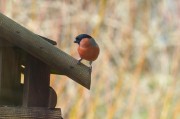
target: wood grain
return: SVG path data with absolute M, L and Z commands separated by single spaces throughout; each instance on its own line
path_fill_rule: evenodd
M 22 101 L 22 96 L 20 86 L 20 56 L 18 52 L 15 47 L 9 47 L 11 46 L 8 42 L 0 40 L 2 46 L 3 44 L 3 47 L 0 46 L 0 105 L 20 105 Z
M 83 86 L 89 89 L 90 89 L 91 79 L 91 75 L 88 67 L 82 64 L 78 65 L 77 64 L 78 61 L 72 57 L 61 50 L 55 47 L 51 44 L 44 40 L 43 39 L 27 29 L 0 13 L 0 38 L 2 38 L 8 41 L 21 48 L 30 54 L 39 59 L 50 66 L 55 72 L 59 74 L 68 76 L 68 77 L 77 82 Z
M 62 119 L 61 112 L 62 111 L 58 108 L 54 109 L 43 108 L 39 108 L 35 107 L 31 108 L 15 107 L 0 107 L 0 118 L 3 119 Z
M 49 67 L 44 63 L 38 59 L 34 57 L 29 55 L 27 58 L 27 60 L 25 66 L 24 80 L 24 84 L 23 89 L 24 89 L 23 98 L 23 106 L 26 107 L 48 107 L 49 101 L 49 92 L 50 74 Z

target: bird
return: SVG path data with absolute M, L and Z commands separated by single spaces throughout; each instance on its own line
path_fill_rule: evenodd
M 81 34 L 79 35 L 75 38 L 74 43 L 77 43 L 79 45 L 77 50 L 79 54 L 80 58 L 77 63 L 78 64 L 80 64 L 82 60 L 86 60 L 89 61 L 90 69 L 90 73 L 92 70 L 92 62 L 96 60 L 98 58 L 100 51 L 100 49 L 98 45 L 92 36 L 91 36 L 87 34 Z

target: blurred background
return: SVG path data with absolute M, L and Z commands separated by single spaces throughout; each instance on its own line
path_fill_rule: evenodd
M 58 97 L 57 107 L 62 109 L 62 112 L 64 119 L 180 119 L 180 62 L 180 43 L 178 39 L 180 38 L 180 0 L 0 0 L 0 12 L 11 18 L 28 29 L 36 33 L 54 40 L 59 44 L 56 46 L 77 59 L 79 58 L 77 51 L 76 50 L 78 45 L 73 43 L 74 38 L 79 34 L 84 33 L 90 34 L 95 38 L 99 45 L 101 50 L 99 58 L 93 63 L 92 82 L 90 91 L 64 76 L 51 75 L 51 86 L 56 90 Z M 88 62 L 82 62 L 86 64 Z

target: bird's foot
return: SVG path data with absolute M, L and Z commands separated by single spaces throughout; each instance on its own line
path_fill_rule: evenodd
M 81 61 L 78 60 L 77 64 L 80 65 Z
M 91 75 L 92 71 L 92 66 L 90 66 L 89 68 L 89 72 Z
M 77 63 L 79 66 L 82 60 L 82 58 L 80 58 Z
M 90 66 L 89 69 L 90 75 L 92 71 L 92 61 L 89 62 Z

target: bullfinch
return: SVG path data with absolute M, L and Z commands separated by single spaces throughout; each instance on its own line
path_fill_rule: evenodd
M 89 61 L 90 67 L 90 71 L 92 71 L 92 62 L 97 59 L 98 56 L 100 51 L 99 47 L 95 40 L 89 35 L 85 34 L 81 34 L 79 35 L 75 38 L 74 43 L 77 43 L 79 45 L 78 50 L 77 48 L 80 58 L 78 61 L 78 64 L 80 64 L 80 63 L 83 59 Z

